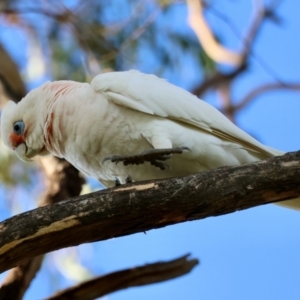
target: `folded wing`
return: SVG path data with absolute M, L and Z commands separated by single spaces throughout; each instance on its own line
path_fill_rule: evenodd
M 106 73 L 96 76 L 91 83 L 91 86 L 98 92 L 105 94 L 108 99 L 118 105 L 122 106 L 148 114 L 167 118 L 179 122 L 191 125 L 199 129 L 210 133 L 224 140 L 236 143 L 246 150 L 255 152 L 262 153 L 268 156 L 274 156 L 283 154 L 283 152 L 276 150 L 262 144 L 236 126 L 221 113 L 213 107 L 190 93 L 159 78 L 154 75 L 147 75 L 134 70 L 131 71 Z

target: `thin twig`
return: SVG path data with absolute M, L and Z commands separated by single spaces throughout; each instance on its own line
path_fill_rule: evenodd
M 66 23 L 70 21 L 70 19 L 73 15 L 71 11 L 69 11 L 69 10 L 62 13 L 55 13 L 44 9 L 36 8 L 24 8 L 20 9 L 14 8 L 2 8 L 4 9 L 0 9 L 0 13 L 7 14 L 28 14 L 32 13 L 36 14 L 40 14 L 56 20 L 57 21 L 61 23 Z
M 161 9 L 157 9 L 147 17 L 143 23 L 135 30 L 132 33 L 125 41 L 120 47 L 120 50 L 123 51 L 134 41 L 138 39 L 146 30 L 157 18 L 161 12 Z
M 245 40 L 243 37 L 243 35 L 239 29 L 229 17 L 223 13 L 212 6 L 209 6 L 208 11 L 217 17 L 225 23 L 239 40 L 243 41 L 245 48 Z M 280 82 L 276 73 L 258 53 L 255 53 L 253 49 L 250 50 L 249 56 L 253 57 L 264 70 L 272 77 L 277 81 Z M 275 10 L 276 6 L 272 5 L 273 6 L 269 6 L 269 12 L 271 9 L 271 11 Z
M 254 15 L 243 43 L 244 46 L 241 55 L 242 59 L 239 66 L 234 70 L 226 74 L 219 72 L 215 73 L 211 78 L 209 78 L 202 83 L 200 85 L 193 89 L 193 93 L 199 96 L 204 94 L 208 90 L 212 88 L 216 88 L 218 85 L 230 82 L 247 69 L 247 63 L 248 59 L 251 54 L 252 48 L 263 22 L 266 20 L 265 10 L 263 6 L 257 5 L 258 8 L 254 11 Z
M 300 83 L 280 83 L 276 82 L 274 83 L 270 83 L 261 85 L 252 90 L 237 103 L 239 104 L 234 105 L 233 108 L 234 112 L 242 109 L 257 97 L 263 93 L 276 90 L 286 90 L 299 91 L 300 93 Z

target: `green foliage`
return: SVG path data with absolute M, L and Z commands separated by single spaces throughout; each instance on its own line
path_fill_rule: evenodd
M 48 8 L 40 7 L 35 4 L 34 9 L 43 17 L 43 27 L 29 14 L 22 14 L 18 15 L 22 22 L 26 22 L 35 33 L 34 37 L 44 50 L 44 54 L 51 68 L 50 72 L 54 79 L 68 79 L 80 81 L 86 81 L 87 77 L 106 69 L 120 70 L 134 68 L 144 69 L 144 56 L 147 52 L 147 60 L 153 60 L 152 68 L 146 67 L 151 72 L 170 70 L 181 70 L 180 64 L 184 64 L 184 60 L 178 58 L 179 54 L 190 55 L 197 65 L 204 70 L 204 74 L 211 73 L 214 69 L 214 64 L 204 53 L 195 37 L 177 34 L 169 20 L 177 5 L 173 5 L 173 1 L 169 0 L 143 1 L 117 0 L 119 1 L 88 1 L 90 2 L 79 1 L 75 8 L 66 9 L 64 6 L 56 4 Z M 21 2 L 16 1 L 16 7 L 20 6 Z M 97 64 L 96 72 L 93 65 Z

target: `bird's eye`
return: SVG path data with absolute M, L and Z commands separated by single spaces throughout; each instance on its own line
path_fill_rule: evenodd
M 23 121 L 18 121 L 14 123 L 13 127 L 14 133 L 18 135 L 22 135 L 24 133 L 25 125 Z

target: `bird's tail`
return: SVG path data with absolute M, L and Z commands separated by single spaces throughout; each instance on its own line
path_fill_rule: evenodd
M 297 199 L 293 199 L 285 201 L 274 203 L 280 206 L 296 210 L 300 211 L 300 198 L 295 198 Z

